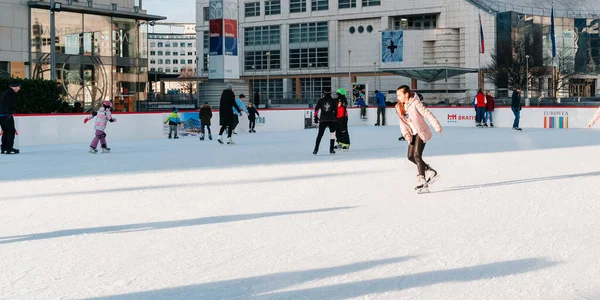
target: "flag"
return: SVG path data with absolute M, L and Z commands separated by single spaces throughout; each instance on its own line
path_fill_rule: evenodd
M 550 35 L 551 33 L 552 52 L 552 58 L 556 57 L 556 45 L 555 28 L 554 13 L 554 9 L 552 5 L 551 18 L 551 30 Z
M 480 37 L 480 53 L 483 54 L 485 53 L 485 49 L 484 36 L 482 23 L 480 11 L 479 14 L 479 25 L 480 25 L 479 29 Z

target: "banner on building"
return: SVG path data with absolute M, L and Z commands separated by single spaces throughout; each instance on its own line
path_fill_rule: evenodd
M 209 9 L 210 18 L 209 23 L 210 50 L 209 79 L 214 79 L 218 80 L 227 79 L 239 79 L 238 36 L 238 5 L 236 0 L 210 0 Z
M 382 38 L 381 42 L 382 48 L 382 56 L 381 54 L 383 64 L 395 63 L 399 63 L 403 62 L 403 30 L 396 30 L 394 31 L 386 31 L 382 32 Z

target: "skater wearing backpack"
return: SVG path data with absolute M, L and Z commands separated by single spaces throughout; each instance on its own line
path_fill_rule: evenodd
M 90 145 L 89 153 L 98 153 L 97 147 L 99 142 L 100 142 L 103 153 L 109 153 L 111 149 L 107 147 L 106 136 L 105 130 L 108 122 L 115 122 L 116 118 L 112 116 L 111 110 L 112 106 L 111 102 L 107 100 L 103 102 L 103 106 L 96 112 L 93 112 L 91 116 L 86 117 L 84 120 L 84 124 L 95 117 L 96 119 L 94 127 L 95 131 L 95 136 Z
M 199 117 L 201 124 L 201 133 L 200 140 L 204 140 L 205 138 L 205 128 L 209 129 L 208 130 L 208 136 L 209 140 L 212 140 L 211 127 L 211 120 L 213 115 L 212 112 L 212 107 L 205 101 L 201 106 L 199 113 Z
M 409 144 L 408 151 L 408 159 L 416 165 L 418 170 L 418 174 L 417 178 L 418 184 L 415 188 L 418 194 L 429 192 L 429 185 L 438 179 L 438 175 L 436 171 L 423 161 L 422 156 L 426 143 L 432 136 L 430 129 L 425 120 L 426 118 L 440 135 L 442 131 L 442 127 L 436 118 L 423 104 L 415 93 L 411 91 L 408 86 L 404 85 L 397 89 L 398 102 L 396 105 L 396 111 L 400 120 L 402 134 Z

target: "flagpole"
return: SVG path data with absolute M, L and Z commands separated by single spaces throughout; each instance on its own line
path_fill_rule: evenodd
M 551 19 L 551 30 L 550 35 L 551 33 L 552 53 L 552 98 L 556 98 L 556 88 L 555 69 L 555 64 L 556 48 L 555 31 L 554 12 L 553 3 L 555 2 L 552 2 Z

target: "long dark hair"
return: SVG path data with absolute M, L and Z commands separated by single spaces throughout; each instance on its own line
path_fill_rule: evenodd
M 409 98 L 413 98 L 415 96 L 415 92 L 412 91 L 409 86 L 405 85 L 401 85 L 396 91 L 403 90 L 404 92 L 409 94 Z

